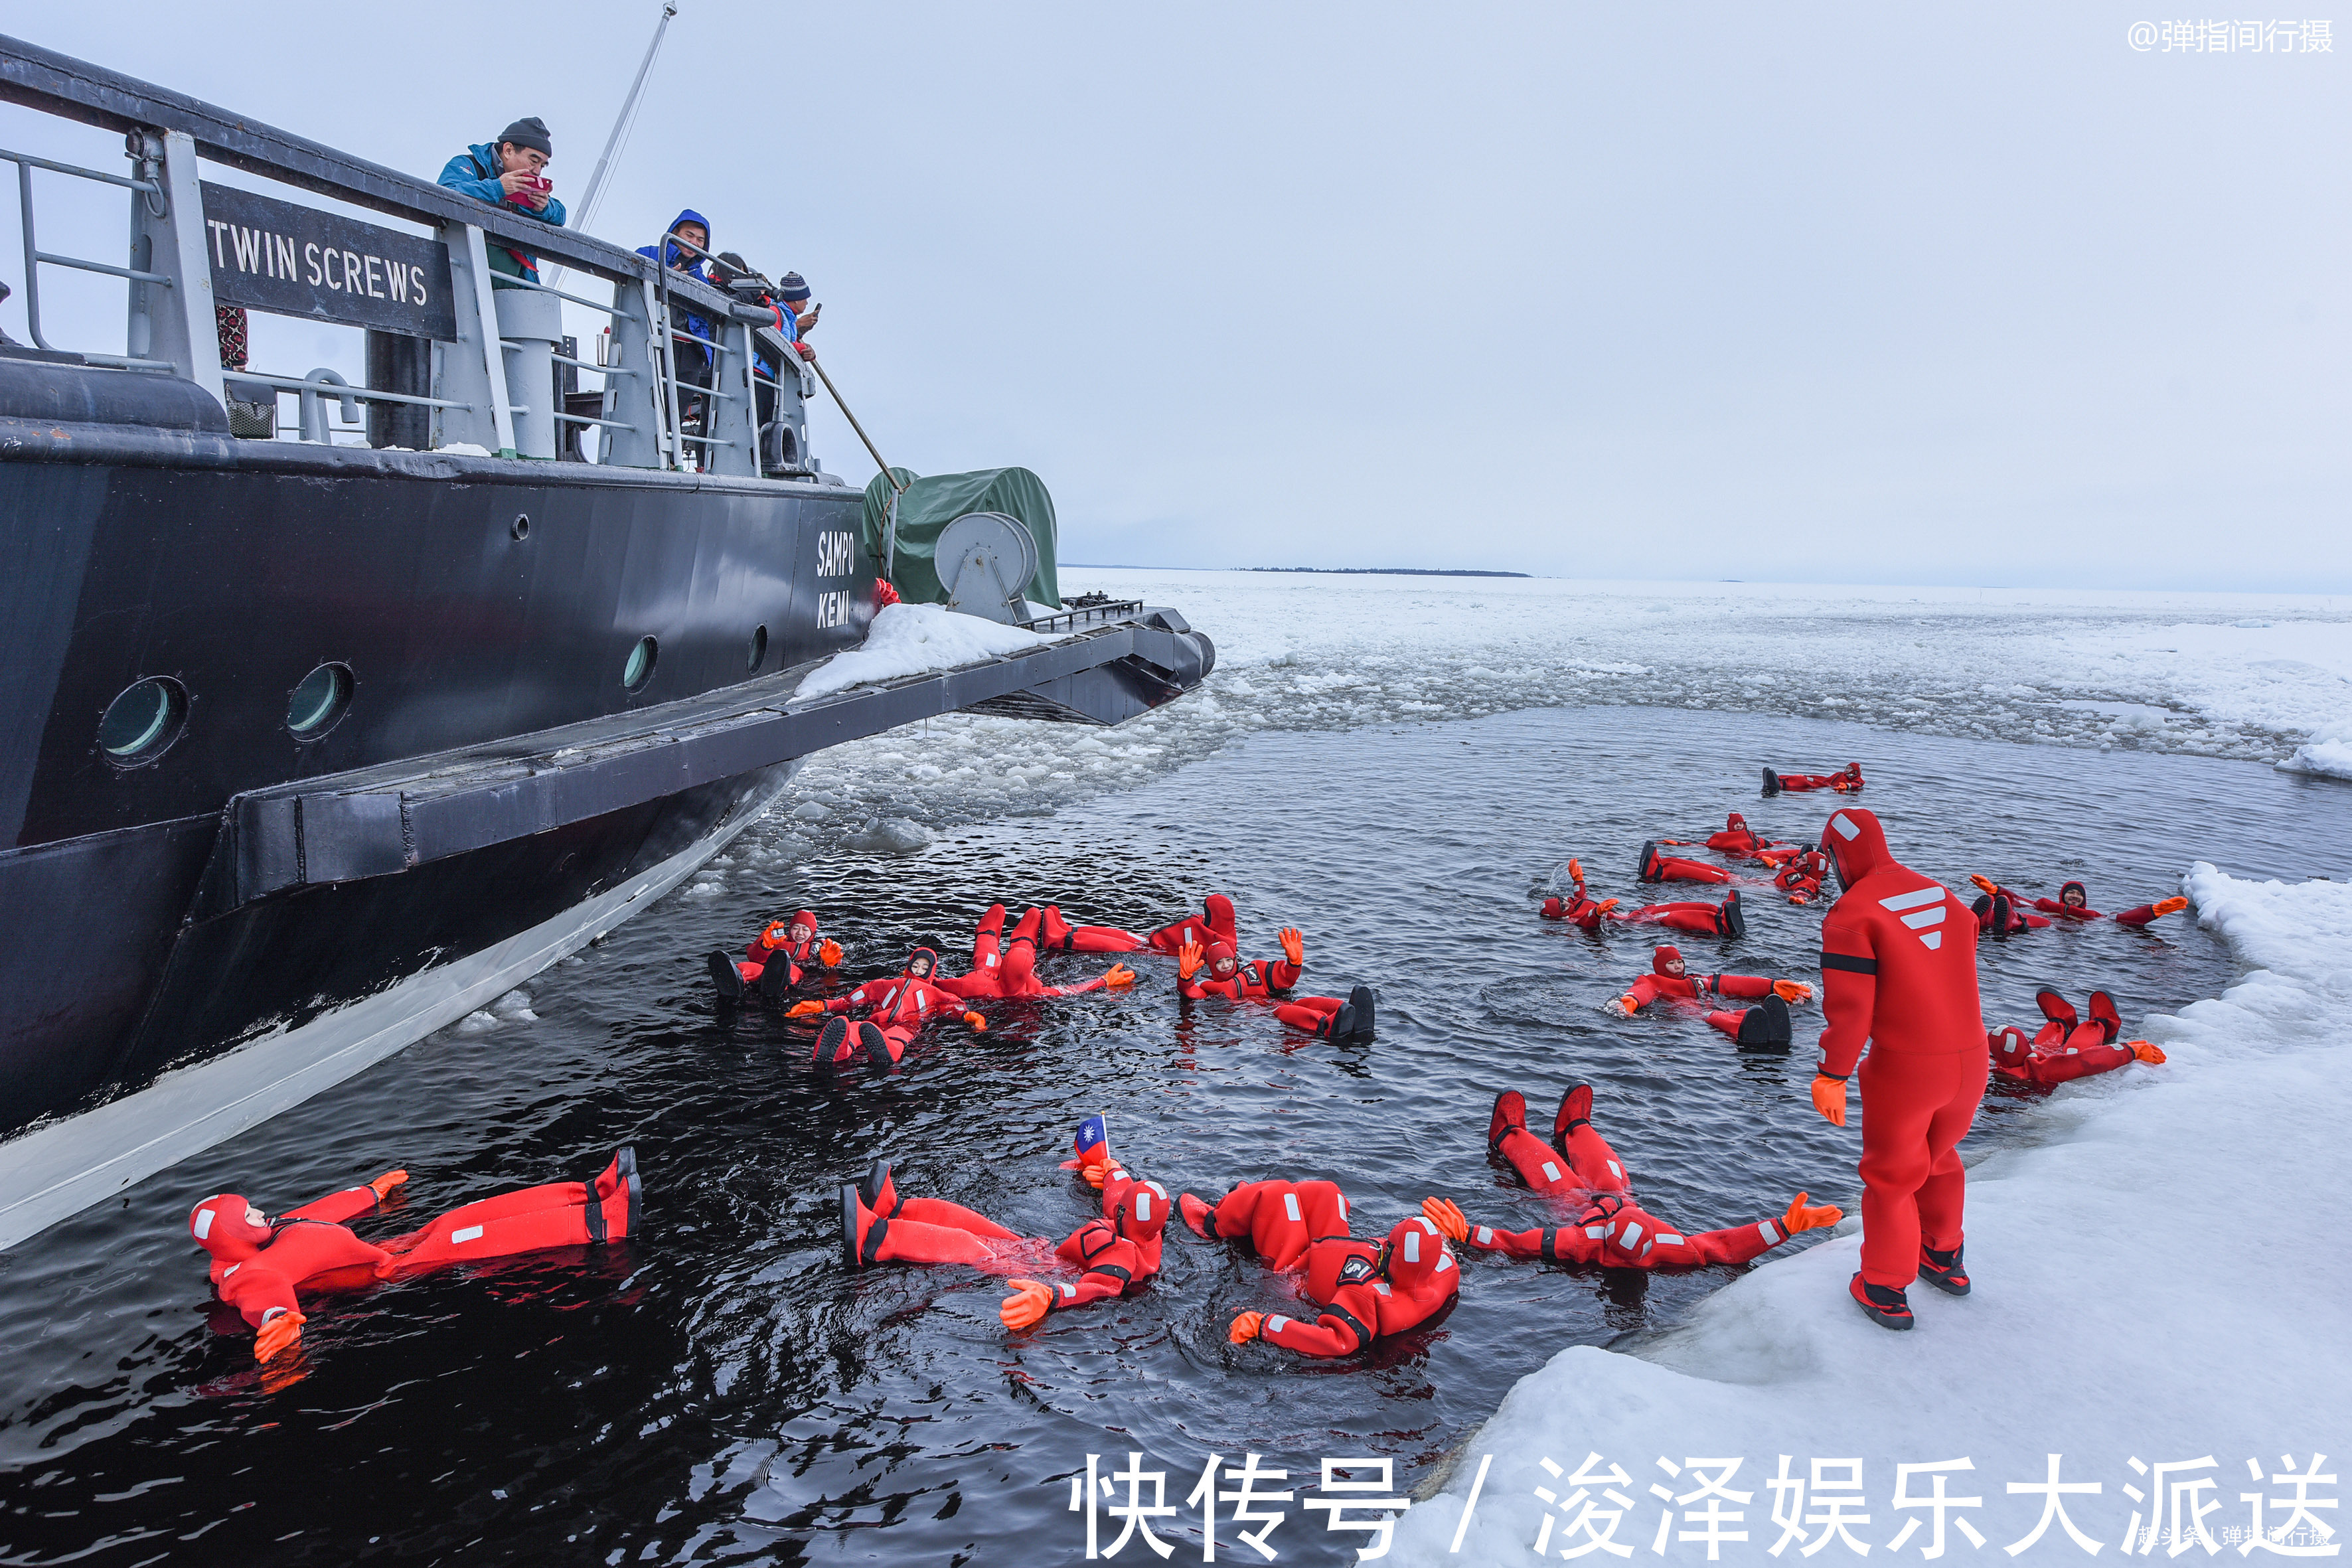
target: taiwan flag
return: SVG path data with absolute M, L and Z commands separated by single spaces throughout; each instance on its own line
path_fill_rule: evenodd
M 1104 1116 L 1098 1113 L 1087 1117 L 1079 1124 L 1074 1141 L 1075 1160 L 1066 1164 L 1065 1168 L 1081 1168 L 1087 1165 L 1107 1163 L 1108 1159 L 1107 1121 Z

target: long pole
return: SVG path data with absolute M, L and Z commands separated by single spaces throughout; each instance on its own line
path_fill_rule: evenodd
M 676 0 L 664 0 L 662 16 L 583 195 L 579 222 L 573 226 L 585 234 L 592 224 L 599 196 L 614 153 L 632 119 L 668 26 L 677 10 Z M 562 267 L 550 268 L 549 282 L 561 279 Z
M 802 355 L 818 375 L 892 488 L 886 525 L 885 579 L 891 577 L 895 570 L 896 508 L 902 501 L 907 487 L 898 479 L 863 428 L 813 353 L 809 351 Z

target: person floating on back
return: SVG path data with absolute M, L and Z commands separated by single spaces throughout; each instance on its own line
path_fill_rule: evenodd
M 1215 995 L 1236 1001 L 1261 1000 L 1275 1002 L 1275 1016 L 1286 1026 L 1337 1043 L 1362 1043 L 1374 1037 L 1376 1001 L 1370 986 L 1356 986 L 1348 1000 L 1291 994 L 1305 967 L 1303 936 L 1296 928 L 1286 928 L 1278 934 L 1285 956 L 1282 960 L 1242 962 L 1224 942 L 1189 945 L 1179 953 L 1179 996 L 1187 1003 Z
M 1002 903 L 992 906 L 976 928 L 971 971 L 961 977 L 937 977 L 934 983 L 940 989 L 969 1000 L 1066 997 L 1106 987 L 1121 988 L 1134 984 L 1135 973 L 1118 963 L 1097 977 L 1068 986 L 1048 986 L 1035 977 L 1034 968 L 1044 912 L 1034 907 L 1024 913 L 1008 940 L 1003 935 L 1007 910 Z
M 1045 950 L 1109 953 L 1120 953 L 1148 951 L 1176 957 L 1184 946 L 1221 941 L 1239 951 L 1235 912 L 1230 899 L 1219 893 L 1205 898 L 1202 913 L 1183 917 L 1149 933 L 1139 933 L 1108 925 L 1069 925 L 1058 905 L 1045 906 L 1039 934 L 1039 943 Z
M 1562 1095 L 1549 1144 L 1528 1131 L 1524 1096 L 1512 1089 L 1497 1095 L 1488 1128 L 1489 1158 L 1507 1163 L 1530 1190 L 1565 1200 L 1576 1215 L 1572 1225 L 1507 1232 L 1471 1222 L 1453 1201 L 1433 1195 L 1422 1205 L 1424 1215 L 1454 1241 L 1514 1258 L 1646 1269 L 1743 1264 L 1802 1232 L 1837 1224 L 1843 1215 L 1836 1206 L 1809 1206 L 1809 1194 L 1800 1192 L 1782 1213 L 1755 1223 L 1695 1234 L 1661 1221 L 1640 1205 L 1619 1154 L 1591 1125 L 1592 1089 L 1580 1082 Z
M 195 1205 L 188 1220 L 191 1236 L 211 1256 L 210 1278 L 221 1299 L 257 1330 L 254 1356 L 264 1363 L 298 1344 L 306 1318 L 297 1290 L 366 1279 L 383 1280 L 447 1266 L 562 1247 L 624 1239 L 638 1230 L 643 1193 L 633 1150 L 625 1146 L 594 1181 L 556 1183 L 500 1194 L 454 1209 L 422 1227 L 378 1245 L 365 1241 L 341 1222 L 381 1211 L 387 1194 L 409 1179 L 400 1169 L 291 1210 L 273 1223 L 241 1194 L 219 1194 Z
M 744 960 L 734 960 L 722 950 L 713 950 L 706 962 L 721 1001 L 738 1000 L 748 987 L 765 998 L 779 998 L 804 983 L 803 965 L 838 966 L 844 954 L 837 942 L 820 938 L 818 918 L 812 910 L 796 910 L 789 922 L 771 921 L 746 944 Z
M 823 1028 L 813 1049 L 813 1059 L 822 1064 L 840 1064 L 862 1054 L 870 1068 L 881 1074 L 898 1064 L 920 1031 L 933 1019 L 958 1017 L 976 1032 L 985 1031 L 985 1020 L 980 1014 L 965 1010 L 961 998 L 933 983 L 938 954 L 927 946 L 913 949 L 899 974 L 871 981 L 843 995 L 822 1001 L 812 999 L 796 1003 L 786 1014 L 792 1018 L 836 1014 Z M 853 1028 L 849 1015 L 861 1011 L 871 1015 Z
M 1735 880 L 1734 874 L 1724 868 L 1691 859 L 1666 856 L 1662 853 L 1657 839 L 1644 843 L 1639 862 L 1638 880 L 1644 882 L 1682 881 L 1706 883 L 1727 883 Z
M 1785 793 L 1795 793 L 1828 789 L 1840 793 L 1857 793 L 1865 786 L 1858 763 L 1850 763 L 1844 770 L 1828 774 L 1782 774 L 1769 767 L 1762 769 L 1762 794 L 1768 797 Z
M 1620 1016 L 1630 1016 L 1659 997 L 1695 1001 L 1710 994 L 1737 999 L 1759 1000 L 1762 1005 L 1749 1008 L 1710 1011 L 1706 1022 L 1748 1049 L 1787 1050 L 1792 1038 L 1788 1004 L 1811 999 L 1812 986 L 1801 982 L 1738 974 L 1690 975 L 1678 948 L 1662 944 L 1654 950 L 1652 973 L 1637 977 L 1623 994 L 1607 1005 Z
M 2163 1050 L 2146 1040 L 2121 1040 L 2122 1024 L 2113 999 L 2103 990 L 2090 994 L 2086 1020 L 2055 989 L 2044 987 L 2035 997 L 2046 1022 L 2031 1039 L 2015 1025 L 1988 1034 L 1992 1073 L 2007 1082 L 2042 1088 L 2113 1070 L 2137 1061 L 2158 1066 L 2168 1060 Z

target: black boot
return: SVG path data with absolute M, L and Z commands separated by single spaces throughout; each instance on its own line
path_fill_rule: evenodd
M 1787 1005 L 1777 994 L 1766 997 L 1756 1006 L 1747 1010 L 1742 1017 L 1738 1042 L 1740 1049 L 1785 1053 L 1791 1048 L 1792 1026 Z
M 709 954 L 707 962 L 710 975 L 719 998 L 722 1002 L 734 1002 L 740 999 L 744 984 L 730 955 L 723 950 L 714 950 Z
M 1928 1247 L 1922 1243 L 1919 1275 L 1937 1288 L 1953 1296 L 1967 1296 L 1970 1289 L 1970 1283 L 1962 1263 L 1963 1247 L 1943 1251 Z
M 876 1161 L 857 1186 L 858 1195 L 867 1208 L 874 1213 L 886 1217 L 896 1212 L 898 1203 L 894 1183 L 892 1163 L 887 1161 Z
M 869 1068 L 877 1076 L 888 1073 L 896 1066 L 896 1059 L 891 1054 L 887 1037 L 877 1026 L 869 1021 L 859 1024 L 859 1038 Z
M 1662 858 L 1654 841 L 1647 841 L 1643 846 L 1641 853 L 1637 880 L 1645 883 L 1656 882 L 1660 879 L 1657 874 L 1658 864 Z
M 1773 769 L 1768 766 L 1762 770 L 1762 794 L 1768 797 L 1774 796 L 1782 792 L 1779 776 Z
M 1744 912 L 1738 892 L 1735 889 L 1727 893 L 1718 911 L 1719 934 L 1734 938 L 1743 938 L 1746 933 Z
M 1323 1037 L 1335 1043 L 1348 1043 L 1355 1037 L 1357 1026 L 1353 1005 L 1343 1003 L 1337 1012 L 1329 1016 L 1322 1030 Z
M 633 1146 L 624 1146 L 616 1152 L 615 1163 L 618 1173 L 627 1191 L 627 1236 L 638 1234 L 642 1203 L 642 1184 Z
M 1866 1284 L 1858 1271 L 1852 1278 L 1850 1291 L 1854 1300 L 1872 1320 L 1891 1330 L 1908 1331 L 1914 1327 L 1914 1319 L 1904 1290 Z
M 763 1001 L 780 1001 L 788 994 L 793 985 L 794 967 L 793 961 L 782 952 L 775 952 L 768 959 L 757 984 L 758 994 Z
M 847 1017 L 836 1016 L 828 1020 L 822 1029 L 813 1050 L 813 1057 L 820 1066 L 830 1068 L 835 1062 L 836 1054 L 846 1039 L 850 1025 Z
M 1375 996 L 1370 986 L 1359 985 L 1351 990 L 1348 1005 L 1354 1014 L 1354 1028 L 1347 1037 L 1350 1043 L 1370 1043 L 1374 1037 Z

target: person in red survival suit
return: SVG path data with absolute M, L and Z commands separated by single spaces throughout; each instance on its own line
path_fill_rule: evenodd
M 624 1147 L 594 1182 L 561 1182 L 512 1192 L 456 1208 L 415 1231 L 377 1246 L 360 1239 L 342 1221 L 381 1210 L 385 1194 L 409 1178 L 399 1169 L 289 1211 L 273 1224 L 241 1194 L 218 1194 L 194 1205 L 188 1221 L 192 1237 L 213 1258 L 208 1274 L 220 1298 L 257 1330 L 254 1355 L 264 1362 L 296 1345 L 307 1319 L 298 1304 L 297 1289 L 393 1278 L 447 1265 L 626 1237 L 639 1229 L 642 1189 L 633 1149 Z
M 827 1000 L 804 1000 L 789 1008 L 787 1017 L 804 1017 L 822 1013 L 838 1015 L 824 1026 L 813 1049 L 813 1059 L 824 1063 L 844 1063 L 861 1051 L 874 1071 L 886 1071 L 898 1062 L 916 1036 L 934 1016 L 961 1016 L 976 1033 L 987 1026 L 981 1015 L 964 1009 L 961 999 L 933 982 L 938 954 L 927 946 L 913 949 L 900 974 L 870 981 L 843 995 Z M 849 1014 L 870 1009 L 871 1016 L 852 1028 Z
M 1895 861 L 1874 813 L 1843 806 L 1831 814 L 1821 841 L 1843 892 L 1823 921 L 1822 948 L 1824 1028 L 1811 1094 L 1815 1108 L 1834 1125 L 1845 1125 L 1847 1081 L 1859 1066 L 1865 1115 L 1859 1172 L 1864 1183 L 1862 1265 L 1849 1285 L 1853 1300 L 1874 1320 L 1893 1330 L 1913 1327 L 1906 1289 L 1919 1275 L 1951 1295 L 1967 1295 L 1970 1284 L 1962 1265 L 1966 1176 L 1958 1151 L 1985 1090 L 1989 1072 L 1977 973 L 1977 922 L 1950 890 Z
M 1792 1037 L 1787 1004 L 1811 999 L 1812 988 L 1805 983 L 1736 974 L 1690 975 L 1679 949 L 1663 944 L 1654 950 L 1652 973 L 1640 976 L 1608 1007 L 1622 1016 L 1630 1016 L 1652 1001 L 1664 997 L 1695 1001 L 1709 994 L 1737 999 L 1759 999 L 1763 1005 L 1754 1008 L 1710 1011 L 1706 1022 L 1747 1048 L 1787 1050 Z
M 1012 1331 L 1031 1328 L 1050 1313 L 1122 1295 L 1158 1274 L 1161 1263 L 1162 1232 L 1171 1206 L 1165 1188 L 1156 1181 L 1139 1180 L 1115 1165 L 1098 1166 L 1102 1216 L 1087 1222 L 1057 1246 L 1044 1238 L 1023 1237 L 971 1209 L 940 1199 L 899 1197 L 887 1163 L 877 1163 L 863 1183 L 844 1185 L 840 1192 L 845 1260 L 853 1271 L 881 1263 L 961 1263 L 992 1274 L 1009 1276 L 1061 1263 L 1077 1270 L 1077 1279 L 1049 1284 L 1024 1278 L 1009 1279 L 1015 1291 L 1001 1304 L 1000 1318 Z
M 1107 986 L 1117 988 L 1133 984 L 1134 973 L 1119 963 L 1092 980 L 1066 987 L 1045 985 L 1034 975 L 1038 932 L 1043 921 L 1043 910 L 1032 907 L 1017 922 L 1009 940 L 1003 937 L 1006 911 L 1003 904 L 992 905 L 976 929 L 971 971 L 961 977 L 938 977 L 934 982 L 939 988 L 966 999 L 1045 998 L 1075 995 Z
M 1303 937 L 1296 928 L 1285 928 L 1279 934 L 1286 959 L 1243 963 L 1222 940 L 1207 946 L 1190 945 L 1179 954 L 1179 996 L 1187 1003 L 1215 995 L 1234 1000 L 1273 1000 L 1276 1018 L 1287 1026 L 1338 1043 L 1361 1043 L 1373 1038 L 1376 1000 L 1370 986 L 1356 986 L 1348 1000 L 1290 994 L 1303 972 Z
M 775 998 L 803 984 L 803 965 L 817 963 L 829 967 L 838 965 L 843 955 L 839 944 L 827 938 L 820 942 L 817 917 L 812 910 L 801 910 L 788 922 L 772 921 L 747 943 L 744 960 L 732 960 L 724 951 L 715 951 L 708 956 L 708 966 L 721 1000 L 738 1000 L 747 987 L 755 987 L 763 997 Z
M 2031 1040 L 2014 1025 L 1988 1034 L 1992 1073 L 2009 1082 L 2042 1088 L 2109 1071 L 2135 1061 L 2158 1065 L 2168 1060 L 2164 1052 L 2147 1040 L 2121 1040 L 2122 1026 L 2113 1000 L 2105 991 L 2090 994 L 2088 1019 L 2080 1018 L 2072 1005 L 2055 990 L 2043 988 L 2036 997 L 2046 1022 Z
M 1809 1194 L 1800 1192 L 1781 1215 L 1726 1229 L 1691 1234 L 1659 1220 L 1641 1206 L 1631 1190 L 1630 1177 L 1616 1152 L 1591 1124 L 1591 1088 L 1578 1082 L 1562 1096 L 1549 1145 L 1528 1130 L 1524 1096 L 1513 1089 L 1497 1096 L 1488 1129 L 1489 1157 L 1507 1163 L 1531 1191 L 1561 1197 L 1576 1207 L 1578 1217 L 1570 1226 L 1509 1232 L 1471 1224 L 1454 1202 L 1435 1195 L 1423 1201 L 1423 1214 L 1454 1241 L 1516 1258 L 1645 1269 L 1746 1263 L 1799 1233 L 1836 1224 L 1843 1215 L 1835 1206 L 1808 1206 Z
M 1840 793 L 1857 793 L 1865 786 L 1858 763 L 1850 763 L 1845 769 L 1832 774 L 1782 774 L 1769 767 L 1763 769 L 1763 795 L 1770 796 L 1784 793 L 1799 793 L 1826 788 Z
M 1586 931 L 1599 931 L 1604 920 L 1626 923 L 1653 923 L 1696 934 L 1738 937 L 1745 935 L 1745 923 L 1738 889 L 1727 890 L 1719 905 L 1693 901 L 1673 901 L 1648 905 L 1625 912 L 1618 912 L 1618 899 L 1592 901 L 1588 896 L 1580 862 L 1573 858 L 1568 863 L 1572 889 L 1570 898 L 1548 897 L 1538 911 L 1543 919 L 1569 921 Z
M 1787 894 L 1790 902 L 1801 905 L 1811 902 L 1819 896 L 1822 883 L 1831 874 L 1830 861 L 1816 847 L 1808 847 L 1780 866 L 1773 884 Z
M 2049 919 L 2029 912 L 2029 900 L 1980 876 L 1971 874 L 1970 880 L 1981 892 L 1970 906 L 1980 932 L 2006 936 L 2048 926 L 2053 923 Z
M 2081 923 L 2108 918 L 2128 927 L 2144 928 L 2159 918 L 2188 909 L 2189 900 L 2176 895 L 2107 917 L 2088 907 L 2086 888 L 2080 880 L 2063 883 L 2058 900 L 2035 899 L 2033 908 L 2057 918 Z
M 1234 1320 L 1228 1340 L 1237 1344 L 1258 1339 L 1319 1358 L 1347 1355 L 1383 1335 L 1410 1331 L 1449 1307 L 1459 1288 L 1459 1271 L 1433 1226 L 1419 1218 L 1401 1222 L 1380 1247 L 1351 1237 L 1348 1200 L 1335 1183 L 1269 1180 L 1238 1185 L 1213 1207 L 1188 1192 L 1178 1194 L 1178 1208 L 1189 1227 L 1204 1238 L 1240 1241 L 1276 1271 L 1304 1270 L 1305 1294 L 1316 1315 L 1308 1320 L 1285 1313 L 1244 1312 Z
M 1727 883 L 1735 880 L 1734 874 L 1723 868 L 1690 859 L 1666 856 L 1661 853 L 1658 840 L 1645 842 L 1642 851 L 1637 879 L 1643 882 L 1681 881 L 1706 883 Z
M 1118 953 L 1147 951 L 1174 956 L 1189 942 L 1203 945 L 1220 940 L 1238 949 L 1237 925 L 1233 903 L 1224 895 L 1212 894 L 1205 899 L 1202 913 L 1190 915 L 1145 934 L 1116 927 L 1098 925 L 1070 926 L 1056 904 L 1045 907 L 1038 943 L 1046 950 Z

